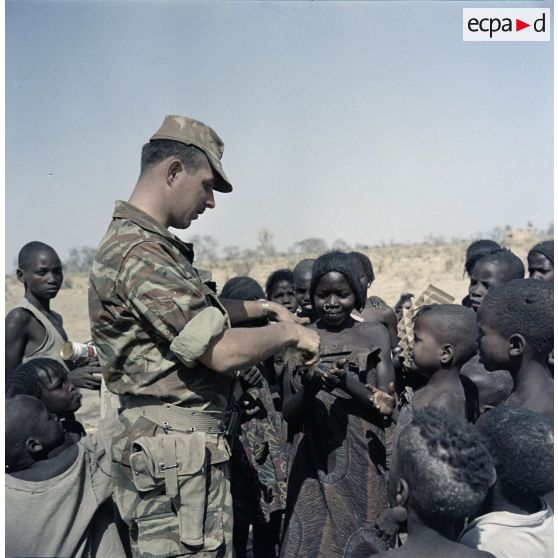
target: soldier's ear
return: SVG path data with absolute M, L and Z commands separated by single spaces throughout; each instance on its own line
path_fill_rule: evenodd
M 183 170 L 183 164 L 176 158 L 169 161 L 167 169 L 167 185 L 172 186 L 176 180 L 181 170 Z
M 22 269 L 18 268 L 16 271 L 16 276 L 18 280 L 20 283 L 24 283 L 23 273 L 24 275 L 24 273 Z

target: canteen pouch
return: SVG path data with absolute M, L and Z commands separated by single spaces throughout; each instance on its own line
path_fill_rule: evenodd
M 204 523 L 207 483 L 206 482 L 206 452 L 205 433 L 201 432 L 174 434 L 160 434 L 153 437 L 141 436 L 133 442 L 130 460 L 134 484 L 139 492 L 146 492 L 164 484 L 167 495 L 171 500 L 178 515 L 180 539 L 187 546 L 200 547 L 204 545 Z

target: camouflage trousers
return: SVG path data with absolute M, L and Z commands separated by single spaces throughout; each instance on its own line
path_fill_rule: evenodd
M 114 469 L 114 498 L 122 518 L 128 525 L 133 556 L 144 558 L 163 558 L 176 556 L 191 555 L 201 558 L 232 558 L 232 534 L 233 518 L 232 499 L 230 491 L 230 452 L 227 442 L 222 436 L 206 435 L 204 475 L 201 480 L 205 482 L 205 504 L 188 508 L 188 501 L 182 502 L 177 510 L 177 499 L 171 499 L 167 494 L 164 480 L 152 488 L 148 486 L 139 491 L 129 458 L 134 458 L 134 442 L 168 435 L 166 431 L 144 417 L 138 418 L 132 410 L 124 409 L 119 414 L 119 426 L 113 439 L 112 454 Z M 203 544 L 189 547 L 181 541 L 180 527 L 198 522 L 203 526 Z

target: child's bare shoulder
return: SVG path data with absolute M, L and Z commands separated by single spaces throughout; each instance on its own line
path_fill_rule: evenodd
M 17 307 L 8 312 L 5 319 L 6 328 L 11 328 L 15 329 L 24 330 L 36 319 L 29 311 L 21 307 Z

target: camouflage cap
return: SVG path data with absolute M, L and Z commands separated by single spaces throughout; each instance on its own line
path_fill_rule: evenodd
M 232 192 L 232 186 L 224 172 L 220 161 L 224 150 L 224 143 L 214 130 L 202 122 L 187 117 L 176 115 L 166 115 L 162 125 L 150 139 L 150 141 L 160 139 L 172 140 L 197 147 L 205 153 L 212 167 L 218 175 L 214 189 L 221 192 Z

